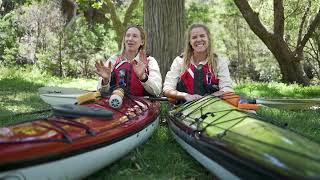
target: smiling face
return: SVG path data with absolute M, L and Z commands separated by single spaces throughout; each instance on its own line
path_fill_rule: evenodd
M 204 28 L 200 27 L 195 27 L 197 28 L 193 28 L 190 33 L 190 39 L 189 39 L 191 47 L 192 47 L 193 51 L 193 53 L 198 54 L 206 53 L 209 45 L 209 40 L 208 35 Z
M 132 27 L 127 30 L 124 38 L 125 50 L 128 53 L 137 53 L 139 49 L 139 47 L 143 45 L 144 43 L 141 37 L 141 33 L 138 28 Z

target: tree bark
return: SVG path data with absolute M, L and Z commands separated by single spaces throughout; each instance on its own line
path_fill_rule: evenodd
M 303 49 L 317 26 L 319 25 L 320 21 L 320 10 L 315 18 L 311 23 L 306 34 L 304 36 L 293 52 L 283 38 L 284 24 L 284 15 L 283 0 L 274 0 L 274 32 L 268 32 L 260 20 L 257 13 L 255 13 L 249 4 L 247 0 L 233 0 L 240 11 L 251 29 L 264 43 L 273 54 L 278 62 L 282 76 L 283 81 L 289 83 L 294 83 L 294 82 L 305 85 L 309 85 L 310 79 L 306 75 L 303 69 L 302 63 L 303 57 Z
M 116 40 L 118 44 L 118 48 L 120 51 L 121 46 L 122 38 L 124 31 L 130 20 L 134 9 L 136 9 L 139 3 L 139 0 L 132 0 L 125 14 L 124 20 L 122 23 L 116 12 L 116 8 L 114 2 L 110 0 L 104 0 L 104 1 L 107 5 L 108 8 L 107 9 L 111 16 L 111 18 L 114 28 L 116 32 Z
M 147 52 L 151 54 L 151 56 L 155 57 L 158 61 L 163 79 L 169 69 L 174 58 L 182 53 L 183 49 L 184 42 L 185 20 L 185 10 L 184 6 L 185 0 L 144 0 L 144 27 L 146 31 L 148 39 L 147 42 Z

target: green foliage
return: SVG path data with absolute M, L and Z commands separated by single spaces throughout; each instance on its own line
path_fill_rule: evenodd
M 134 10 L 129 24 L 136 24 L 143 25 L 144 23 L 144 16 L 143 11 L 144 13 L 143 6 L 143 0 L 140 0 L 139 3 L 138 7 Z
M 107 32 L 101 24 L 97 24 L 90 28 L 84 18 L 79 18 L 73 26 L 69 29 L 66 32 L 64 51 L 65 56 L 63 57 L 64 61 L 68 63 L 67 69 L 69 67 L 67 76 L 76 76 L 77 74 L 81 74 L 87 77 L 92 77 L 94 74 L 94 65 L 95 57 L 97 52 L 103 52 L 104 55 L 108 57 L 109 56 L 116 51 L 117 47 L 116 43 L 111 43 L 114 35 L 113 33 Z
M 1 38 L 0 45 L 0 62 L 1 62 L 5 65 L 14 65 L 15 63 L 15 59 L 18 55 L 18 51 L 17 46 L 18 46 L 17 42 L 16 42 L 18 38 L 20 33 L 16 24 L 13 22 L 12 17 L 14 14 L 14 12 L 10 12 L 12 13 L 9 13 L 4 16 L 0 16 L 0 40 Z
M 195 22 L 202 22 L 207 24 L 211 22 L 212 17 L 209 15 L 213 12 L 210 12 L 211 9 L 209 5 L 205 3 L 201 3 L 194 1 L 193 1 L 187 6 L 190 6 L 186 8 L 187 24 L 188 26 Z
M 87 22 L 89 8 L 100 7 L 103 0 L 94 1 L 88 0 L 77 0 L 79 13 L 85 14 L 87 20 L 83 17 L 77 17 L 73 24 L 64 29 L 65 23 L 61 15 L 53 12 L 60 12 L 46 6 L 52 2 L 48 0 L 12 0 L 14 10 L 4 16 L 0 16 L 0 62 L 8 66 L 14 66 L 29 63 L 35 63 L 41 69 L 55 75 L 62 76 L 71 76 L 75 77 L 94 76 L 94 59 L 103 56 L 108 57 L 118 51 L 117 45 L 115 40 L 116 36 L 108 13 L 102 18 L 104 22 L 99 21 L 101 25 L 94 20 L 95 16 L 101 16 L 93 13 L 93 22 Z M 188 25 L 194 22 L 203 22 L 208 25 L 212 35 L 213 45 L 219 55 L 230 60 L 230 71 L 236 83 L 249 80 L 268 82 L 279 82 L 281 77 L 278 63 L 268 49 L 250 29 L 232 0 L 186 0 L 186 18 Z M 291 49 L 295 48 L 299 28 L 303 14 L 308 4 L 308 0 L 289 0 L 284 2 L 285 18 L 285 39 Z M 318 42 L 319 32 L 311 36 L 312 40 L 308 43 L 304 54 L 310 73 L 314 78 L 311 83 L 319 84 L 319 51 Z M 257 13 L 268 30 L 272 32 L 273 24 L 273 6 L 272 1 L 252 0 L 250 4 Z M 130 23 L 137 24 L 143 24 L 143 0 L 140 0 L 138 8 L 134 10 Z M 130 1 L 115 0 L 118 15 L 122 21 Z M 318 9 L 319 0 L 311 1 L 310 12 L 304 27 L 310 23 Z M 40 26 L 34 26 L 38 19 Z M 9 0 L 2 0 L 3 4 Z M 99 13 L 108 11 L 105 9 Z M 302 34 L 306 33 L 305 28 Z

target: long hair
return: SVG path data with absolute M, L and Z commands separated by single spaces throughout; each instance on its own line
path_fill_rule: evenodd
M 132 25 L 128 25 L 123 34 L 122 40 L 121 49 L 120 53 L 123 54 L 125 50 L 125 40 L 126 32 L 131 28 L 137 28 L 139 30 L 142 42 L 143 42 L 143 45 L 140 46 L 138 50 L 138 51 L 143 50 L 144 52 L 146 48 L 146 44 L 147 40 L 146 34 L 143 28 L 139 25 L 135 25 L 131 24 Z
M 207 51 L 207 57 L 208 63 L 211 68 L 212 72 L 214 72 L 215 75 L 217 75 L 217 61 L 218 57 L 214 50 L 212 46 L 212 43 L 211 34 L 207 26 L 206 26 L 202 24 L 192 24 L 188 29 L 186 32 L 185 37 L 185 45 L 183 55 L 184 67 L 184 71 L 187 69 L 190 63 L 193 52 L 193 49 L 190 43 L 191 33 L 191 31 L 195 28 L 201 27 L 202 28 L 205 30 L 208 38 L 208 43 L 209 43 L 206 53 Z

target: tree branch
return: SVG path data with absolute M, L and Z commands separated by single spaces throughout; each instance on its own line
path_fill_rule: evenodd
M 135 9 L 136 9 L 139 3 L 139 0 L 132 0 L 126 12 L 124 17 L 123 26 L 126 27 L 128 23 L 131 18 L 132 14 L 134 10 Z
M 117 35 L 116 39 L 118 44 L 118 48 L 120 49 L 121 48 L 122 34 L 123 36 L 124 27 L 122 23 L 117 15 L 116 10 L 116 6 L 115 8 L 114 2 L 113 2 L 110 0 L 105 0 L 103 1 L 107 4 L 109 13 L 110 13 L 112 22 Z
M 109 12 L 111 16 L 111 20 L 112 20 L 114 26 L 119 27 L 123 27 L 121 22 L 116 13 L 116 9 L 114 3 L 110 0 L 105 0 L 103 1 L 107 4 Z M 120 38 L 122 35 L 121 33 Z
M 306 19 L 308 14 L 310 10 L 311 5 L 311 1 L 309 0 L 308 6 L 307 6 L 302 18 L 299 28 L 298 36 L 297 40 L 297 44 L 296 49 L 297 49 L 299 44 L 301 43 L 302 35 L 303 30 Z
M 269 41 L 271 39 L 272 35 L 273 34 L 267 31 L 267 30 L 261 22 L 259 18 L 257 13 L 253 11 L 247 0 L 234 0 L 235 3 L 238 8 L 242 14 L 249 26 L 252 30 L 267 46 L 270 44 Z
M 283 38 L 284 34 L 284 13 L 283 0 L 274 0 L 274 30 L 274 34 L 282 38 Z
M 314 19 L 309 26 L 308 29 L 307 33 L 304 35 L 303 39 L 302 39 L 300 44 L 297 44 L 297 47 L 295 51 L 295 54 L 298 55 L 302 53 L 303 49 L 313 33 L 314 33 L 317 27 L 319 26 L 320 22 L 320 9 Z

